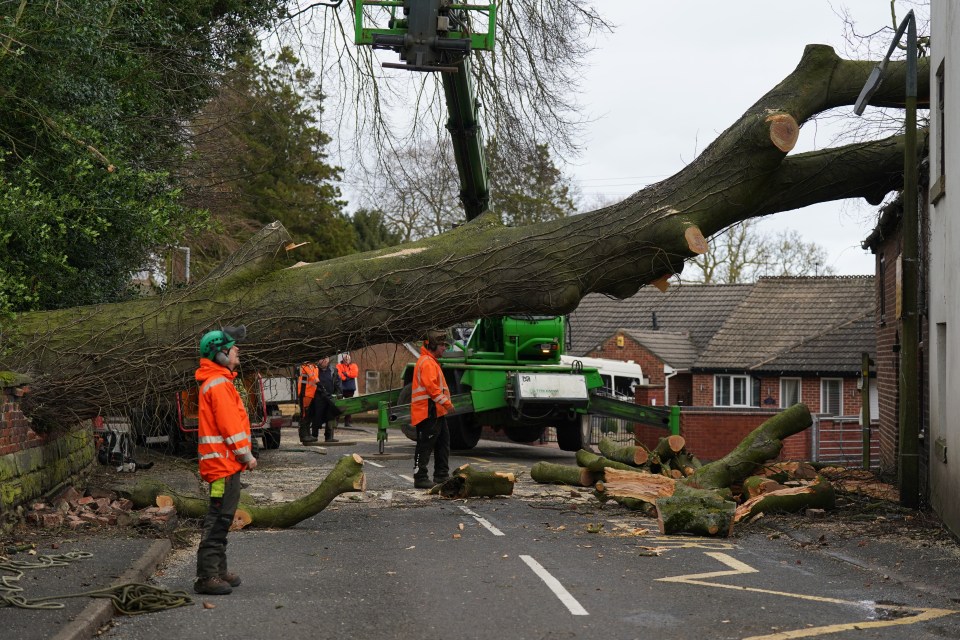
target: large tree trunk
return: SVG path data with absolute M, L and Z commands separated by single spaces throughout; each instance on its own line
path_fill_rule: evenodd
M 841 60 L 829 46 L 808 45 L 797 69 L 756 103 L 693 162 L 676 175 L 636 193 L 619 204 L 582 215 L 523 227 L 506 228 L 489 213 L 446 234 L 403 246 L 293 267 L 295 251 L 284 229 L 273 223 L 215 272 L 187 288 L 136 302 L 20 315 L 1 329 L 0 369 L 30 374 L 35 380 L 27 408 L 34 417 L 54 421 L 70 420 L 136 404 L 146 396 L 170 393 L 188 383 L 197 359 L 197 343 L 201 333 L 222 324 L 246 324 L 250 338 L 241 348 L 245 367 L 266 368 L 296 364 L 307 354 L 328 353 L 364 345 L 417 339 L 428 328 L 509 312 L 561 314 L 573 310 L 585 295 L 594 291 L 625 299 L 647 283 L 660 283 L 683 268 L 683 260 L 706 250 L 706 238 L 741 220 L 835 199 L 861 197 L 875 203 L 902 184 L 903 145 L 900 137 L 789 156 L 800 125 L 822 110 L 852 104 L 874 64 L 870 62 Z M 902 105 L 904 94 L 904 63 L 890 63 L 872 105 Z M 920 95 L 928 95 L 928 61 L 921 60 Z

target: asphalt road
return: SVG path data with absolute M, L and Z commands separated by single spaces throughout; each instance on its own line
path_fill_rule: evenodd
M 514 497 L 447 501 L 412 488 L 412 443 L 390 441 L 386 456 L 379 457 L 371 433 L 340 434 L 356 442 L 319 455 L 285 443 L 280 451 L 266 452 L 248 490 L 280 499 L 294 491 L 279 469 L 294 470 L 308 485 L 323 477 L 341 454 L 356 452 L 366 459 L 367 492 L 342 496 L 320 513 L 289 530 L 232 532 L 228 551 L 232 569 L 243 575 L 244 583 L 228 597 L 199 596 L 195 606 L 118 620 L 102 637 L 120 640 L 163 638 L 387 638 L 401 640 L 427 638 L 717 638 L 958 638 L 960 634 L 956 556 L 934 552 L 926 566 L 912 559 L 910 570 L 890 577 L 902 550 L 877 547 L 877 564 L 825 550 L 823 544 L 803 544 L 770 528 L 748 527 L 731 539 L 658 536 L 656 524 L 613 504 L 602 505 L 586 490 L 537 485 L 526 474 L 537 459 L 574 464 L 572 452 L 483 441 L 476 450 L 454 454 L 452 467 L 466 462 L 486 468 L 522 472 Z M 173 589 L 190 588 L 194 573 L 194 550 L 175 552 L 154 580 Z

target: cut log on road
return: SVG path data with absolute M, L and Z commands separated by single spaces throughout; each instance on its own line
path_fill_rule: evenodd
M 597 455 L 581 448 L 576 454 L 576 459 L 579 466 L 584 467 L 594 472 L 600 472 L 607 468 L 613 468 L 627 471 L 638 472 L 637 468 L 621 462 L 614 461 L 602 456 Z
M 808 407 L 802 404 L 797 404 L 768 419 L 747 436 L 734 450 L 719 460 L 704 465 L 685 481 L 689 486 L 710 489 L 729 487 L 756 473 L 763 463 L 776 458 L 782 449 L 782 441 L 789 436 L 803 431 L 813 423 Z
M 631 445 L 625 446 L 619 444 L 606 437 L 601 439 L 598 444 L 598 448 L 602 455 L 609 459 L 637 467 L 639 467 L 647 463 L 650 458 L 650 454 L 648 450 L 642 446 L 635 446 Z
M 671 435 L 671 436 L 660 438 L 658 444 L 652 453 L 653 458 L 662 462 L 670 460 L 682 451 L 685 445 L 685 439 L 679 435 Z
M 673 495 L 658 499 L 656 503 L 657 515 L 660 532 L 664 534 L 686 533 L 705 536 L 729 536 L 733 527 L 736 508 L 736 502 L 724 499 L 714 491 L 694 489 L 678 484 Z
M 597 490 L 611 497 L 617 496 L 637 499 L 651 503 L 655 503 L 658 498 L 670 496 L 674 493 L 676 481 L 662 475 L 639 472 L 624 471 L 607 467 L 604 471 L 604 481 L 597 483 Z
M 489 497 L 508 495 L 512 494 L 515 482 L 515 477 L 514 473 L 475 470 L 468 464 L 455 469 L 448 480 L 430 489 L 429 493 L 438 494 L 443 498 Z
M 758 513 L 791 512 L 797 512 L 810 508 L 814 508 L 832 510 L 835 506 L 835 494 L 832 484 L 822 476 L 818 476 L 815 480 L 798 487 L 787 487 L 775 490 L 759 495 L 748 500 L 736 508 L 735 522 L 748 517 L 752 517 Z
M 550 463 L 542 461 L 536 463 L 531 469 L 531 478 L 535 481 L 541 483 L 550 483 L 565 484 L 574 486 L 589 487 L 594 485 L 597 479 L 597 474 L 584 467 Z
M 356 453 L 342 458 L 313 492 L 296 500 L 278 505 L 260 506 L 241 501 L 240 508 L 250 516 L 250 526 L 268 528 L 288 528 L 322 511 L 334 498 L 342 493 L 365 490 L 365 477 L 363 471 L 363 459 Z M 207 513 L 209 501 L 206 497 L 201 498 L 178 493 L 165 484 L 146 478 L 130 489 L 116 490 L 119 494 L 132 500 L 137 509 L 154 505 L 159 495 L 171 496 L 178 515 L 195 518 L 203 518 Z

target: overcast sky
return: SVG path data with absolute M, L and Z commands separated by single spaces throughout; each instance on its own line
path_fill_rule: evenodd
M 806 43 L 831 44 L 842 56 L 847 51 L 841 14 L 846 7 L 861 33 L 871 33 L 892 23 L 889 0 L 808 0 L 787 4 L 758 0 L 675 0 L 660 2 L 633 0 L 603 0 L 597 6 L 619 26 L 614 34 L 597 39 L 598 49 L 584 65 L 583 104 L 595 120 L 588 126 L 582 156 L 567 170 L 586 197 L 596 194 L 618 199 L 677 172 L 760 97 L 796 68 Z M 806 241 L 816 241 L 828 251 L 830 263 L 839 274 L 873 274 L 873 256 L 859 247 L 874 225 L 876 208 L 844 200 L 765 217 L 761 224 L 762 231 L 798 230 Z M 811 123 L 803 128 L 796 152 L 830 145 L 833 133 Z M 898 20 L 907 11 L 898 7 Z

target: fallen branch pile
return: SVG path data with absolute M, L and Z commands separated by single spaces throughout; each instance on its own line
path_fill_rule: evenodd
M 163 508 L 152 506 L 136 511 L 133 501 L 119 496 L 116 492 L 99 489 L 91 489 L 83 494 L 71 485 L 62 490 L 48 501 L 34 502 L 24 516 L 25 521 L 29 524 L 46 529 L 59 529 L 65 527 L 71 530 L 89 529 L 107 526 L 128 526 L 143 527 L 164 532 L 177 528 L 178 520 L 176 510 L 172 508 Z
M 684 439 L 677 435 L 662 438 L 655 449 L 649 450 L 641 446 L 622 446 L 605 439 L 599 445 L 602 457 L 582 449 L 577 454 L 578 467 L 539 462 L 531 468 L 531 478 L 542 483 L 558 483 L 595 488 L 595 496 L 603 502 L 611 500 L 623 506 L 657 518 L 662 534 L 684 533 L 713 536 L 728 536 L 737 521 L 771 511 L 799 511 L 807 508 L 832 509 L 835 501 L 833 486 L 807 463 L 770 463 L 780 454 L 783 439 L 808 428 L 813 423 L 806 405 L 796 405 L 762 423 L 723 459 L 703 465 L 685 447 Z

